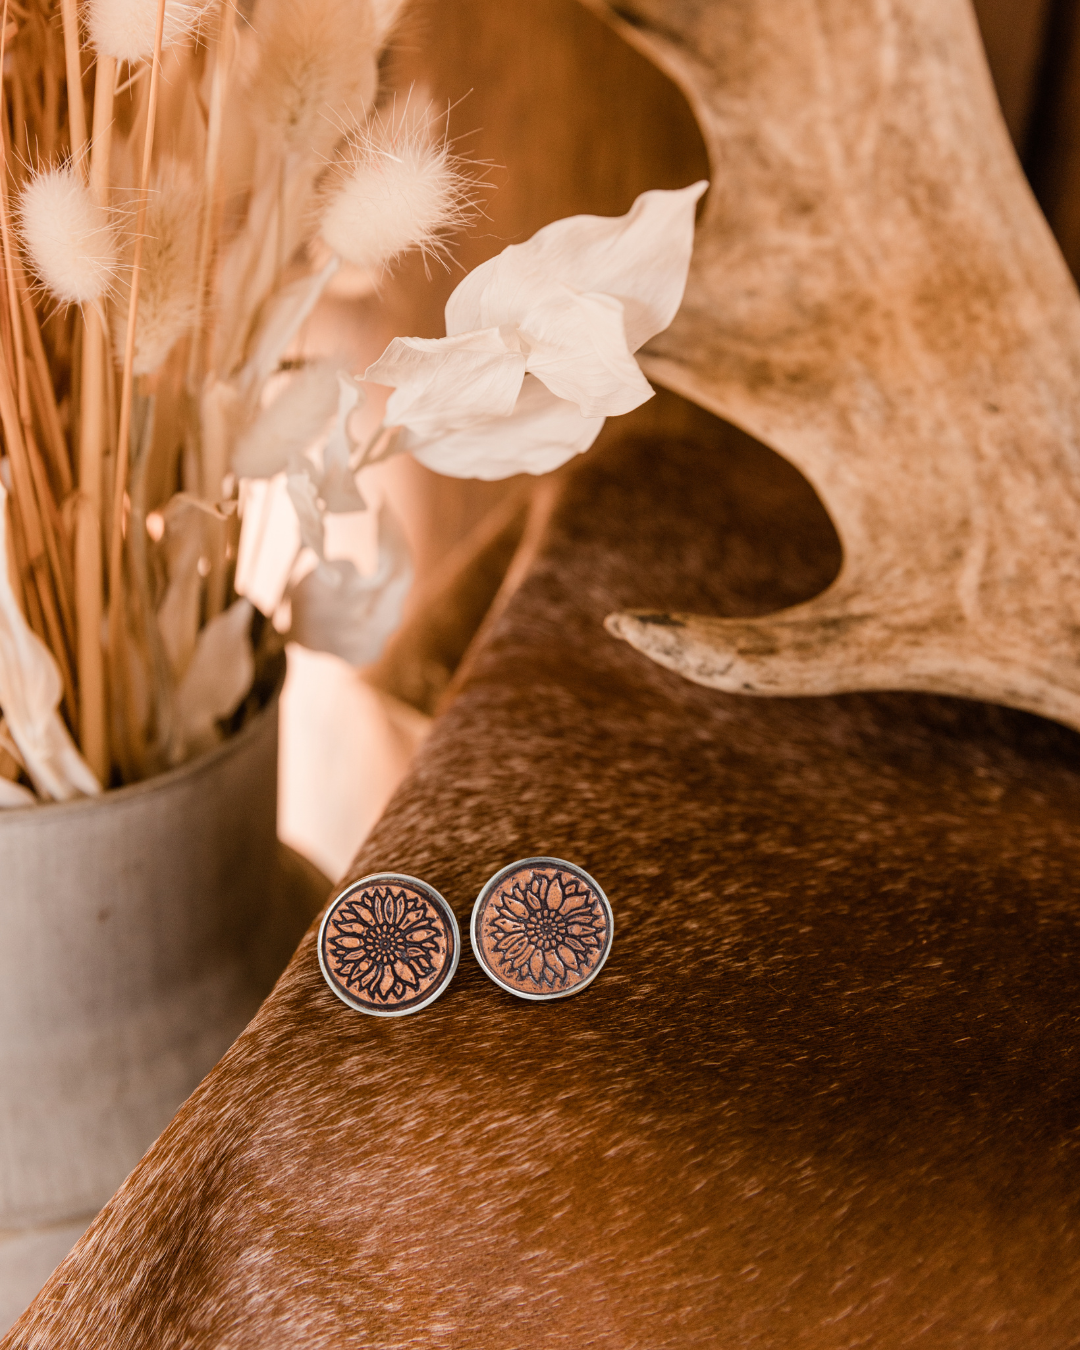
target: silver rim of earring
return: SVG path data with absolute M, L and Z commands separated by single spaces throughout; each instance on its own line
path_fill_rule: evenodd
M 544 856 L 519 860 L 499 870 L 484 884 L 474 905 L 470 923 L 470 941 L 478 964 L 495 984 L 514 996 L 529 1001 L 550 1001 L 578 994 L 596 979 L 610 955 L 614 932 L 614 917 L 608 898 L 594 878 L 577 865 L 558 858 Z
M 461 958 L 461 934 L 455 915 L 444 897 L 425 881 L 406 874 L 381 871 L 349 884 L 331 903 L 320 925 L 317 946 L 319 965 L 326 983 L 340 1000 L 358 1012 L 377 1017 L 400 1017 L 422 1011 L 437 999 L 451 983 Z

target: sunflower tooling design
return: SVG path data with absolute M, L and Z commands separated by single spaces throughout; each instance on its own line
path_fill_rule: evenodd
M 319 940 L 319 960 L 328 983 L 339 997 L 360 1011 L 389 1016 L 419 1010 L 437 997 L 452 976 L 460 946 L 456 923 L 444 899 L 424 882 L 392 874 L 381 874 L 357 883 L 337 898 L 324 919 Z
M 561 997 L 576 992 L 598 974 L 610 948 L 613 924 L 609 905 L 598 885 L 580 869 L 557 860 L 539 859 L 517 864 L 494 877 L 482 891 L 474 912 L 472 931 L 474 950 L 487 973 L 505 989 L 522 997 L 540 999 Z

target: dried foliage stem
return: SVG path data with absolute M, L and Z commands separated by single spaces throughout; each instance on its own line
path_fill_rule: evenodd
M 221 215 L 220 164 L 226 95 L 234 48 L 235 28 L 234 0 L 221 0 L 209 103 L 206 148 L 204 166 L 204 185 L 198 255 L 197 309 L 190 349 L 188 375 L 189 392 L 197 397 L 201 383 L 206 346 L 204 334 L 208 288 Z M 201 485 L 204 494 L 209 495 L 212 485 L 204 481 Z
M 85 103 L 83 95 L 77 0 L 61 0 L 61 7 L 64 41 L 67 84 L 69 128 L 72 158 L 77 165 L 84 165 L 87 135 Z
M 16 295 L 13 263 L 14 249 L 11 235 L 9 209 L 9 155 L 6 87 L 0 107 L 3 114 L 1 122 L 3 134 L 0 138 L 0 180 L 2 184 L 0 195 L 0 225 L 5 263 L 5 281 L 14 351 L 20 419 L 26 434 L 32 435 L 25 350 L 20 311 Z M 7 44 L 8 0 L 4 0 L 0 34 L 0 70 L 6 58 Z
M 45 444 L 49 454 L 50 468 L 55 477 L 58 498 L 63 499 L 69 495 L 73 487 L 71 468 L 40 328 L 19 255 L 17 251 L 11 255 L 26 331 L 29 339 L 31 392 L 38 411 Z
M 213 68 L 208 113 L 197 275 L 196 315 L 191 339 L 188 372 L 188 389 L 192 399 L 198 398 L 205 372 L 207 298 L 214 262 L 215 246 L 220 233 L 223 207 L 221 188 L 221 155 L 225 108 L 235 47 L 235 0 L 221 0 L 216 40 L 213 53 Z M 225 607 L 227 574 L 224 548 L 209 548 L 210 570 L 206 582 L 206 613 L 209 621 Z M 217 501 L 220 496 L 225 465 L 218 463 L 203 436 L 198 444 L 199 490 L 205 499 Z M 204 530 L 220 533 L 221 526 L 215 521 L 205 521 Z
M 102 636 L 104 601 L 102 510 L 104 445 L 106 440 L 108 340 L 105 320 L 96 306 L 88 306 L 84 312 L 79 459 L 79 496 L 76 515 L 75 559 L 77 628 L 77 662 L 81 703 L 79 727 L 80 748 L 94 773 L 103 782 L 108 782 L 110 762 L 107 728 L 106 676 Z M 98 204 L 108 209 L 116 62 L 111 56 L 99 55 L 95 79 L 93 138 L 90 152 L 89 177 L 91 193 Z
M 75 692 L 67 648 L 54 597 L 41 517 L 38 511 L 30 459 L 6 363 L 0 362 L 0 422 L 8 450 L 14 492 L 19 502 L 26 555 L 25 563 L 26 573 L 25 587 L 28 602 L 34 593 L 46 637 L 59 666 L 63 682 L 64 699 L 70 716 L 74 717 L 76 710 Z
M 158 0 L 155 35 L 139 188 L 123 368 L 109 551 L 109 652 L 114 676 L 121 664 L 120 648 L 123 634 L 123 508 L 128 469 L 134 370 L 134 359 L 140 275 L 147 210 L 155 125 L 160 88 L 161 58 L 166 0 Z
M 70 620 L 63 589 L 58 545 L 54 534 L 55 512 L 36 447 L 31 413 L 21 306 L 16 291 L 15 249 L 11 228 L 9 204 L 10 168 L 6 85 L 0 93 L 0 246 L 3 254 L 9 332 L 13 341 L 17 394 L 11 383 L 12 372 L 5 361 L 0 378 L 0 415 L 13 479 L 23 505 L 23 524 L 30 576 L 26 582 L 26 590 L 35 589 L 45 630 L 61 670 L 67 713 L 73 720 L 77 714 L 75 689 L 68 653 L 70 630 L 66 631 L 56 601 Z M 8 4 L 5 0 L 0 27 L 0 70 L 6 55 Z

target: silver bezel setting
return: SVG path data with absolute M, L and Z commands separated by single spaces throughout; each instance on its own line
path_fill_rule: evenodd
M 604 967 L 612 949 L 615 928 L 613 911 L 605 892 L 591 875 L 578 865 L 556 857 L 542 856 L 518 860 L 502 868 L 485 882 L 473 906 L 469 926 L 470 941 L 475 959 L 483 972 L 501 989 L 519 999 L 536 1002 L 549 1002 L 574 996 L 590 986 Z M 476 931 L 483 903 L 504 878 L 511 873 L 527 867 L 558 867 L 574 874 L 595 892 L 604 910 L 608 925 L 607 943 L 597 965 L 588 977 L 570 989 L 553 993 L 533 994 L 519 991 L 506 982 L 494 971 L 485 958 Z
M 455 915 L 445 898 L 426 881 L 407 874 L 392 872 L 370 874 L 351 883 L 335 896 L 327 908 L 319 927 L 317 942 L 317 959 L 325 982 L 338 999 L 357 1012 L 373 1017 L 392 1018 L 408 1016 L 426 1009 L 444 993 L 452 981 L 459 965 L 462 945 L 460 928 Z M 324 956 L 324 939 L 327 925 L 338 904 L 369 883 L 404 883 L 421 891 L 444 916 L 454 936 L 454 949 L 448 970 L 426 998 L 410 1007 L 398 1009 L 378 1009 L 361 1003 L 351 997 L 338 986 L 328 969 Z

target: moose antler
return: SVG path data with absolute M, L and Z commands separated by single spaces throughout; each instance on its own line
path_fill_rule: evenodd
M 593 7 L 683 86 L 702 126 L 714 171 L 683 309 L 671 329 L 646 348 L 649 376 L 745 429 L 795 462 L 821 494 L 841 537 L 845 562 L 833 586 L 810 602 L 759 620 L 623 613 L 608 617 L 609 630 L 692 680 L 732 692 L 795 696 L 888 687 L 974 697 L 1027 709 L 1080 728 L 1080 299 L 1007 139 L 968 0 L 711 0 L 627 0 L 616 7 L 590 0 Z

